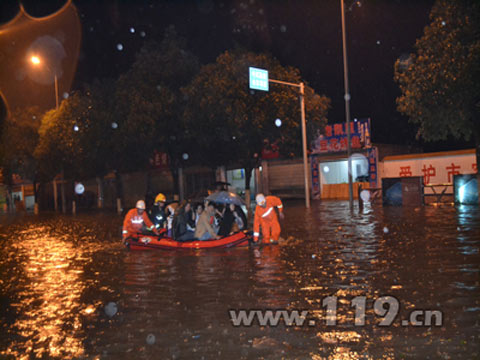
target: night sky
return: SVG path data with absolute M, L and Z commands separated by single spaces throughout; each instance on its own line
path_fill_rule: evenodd
M 345 121 L 343 93 L 343 74 L 340 5 L 340 0 L 293 0 L 289 1 L 245 0 L 224 1 L 210 0 L 182 1 L 92 1 L 78 0 L 73 2 L 77 7 L 82 25 L 82 42 L 79 62 L 73 88 L 78 88 L 96 78 L 115 77 L 126 71 L 133 62 L 135 54 L 147 40 L 155 39 L 160 41 L 166 26 L 174 25 L 178 33 L 186 38 L 191 51 L 197 55 L 203 64 L 211 62 L 224 51 L 239 46 L 257 52 L 270 52 L 284 65 L 289 65 L 299 68 L 304 79 L 320 94 L 324 94 L 332 99 L 332 107 L 328 115 L 329 123 Z M 415 40 L 422 35 L 423 29 L 429 22 L 428 16 L 434 0 L 362 0 L 359 7 L 355 1 L 345 0 L 346 11 L 348 55 L 350 78 L 352 119 L 370 117 L 372 121 L 372 134 L 374 142 L 387 143 L 415 144 L 415 127 L 396 111 L 395 99 L 400 92 L 393 80 L 393 68 L 395 60 L 402 55 L 412 52 Z M 48 15 L 61 8 L 65 1 L 24 0 L 23 5 L 28 13 L 37 17 Z M 1 23 L 8 22 L 18 11 L 18 0 L 2 0 L 0 5 Z M 458 147 L 459 143 L 427 145 L 427 150 L 434 150 Z

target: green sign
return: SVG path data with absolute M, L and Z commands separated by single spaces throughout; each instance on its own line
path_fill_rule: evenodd
M 251 67 L 249 67 L 249 87 L 252 89 L 256 90 L 269 91 L 268 71 L 267 70 Z

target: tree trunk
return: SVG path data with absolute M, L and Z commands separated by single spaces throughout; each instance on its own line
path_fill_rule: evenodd
M 62 213 L 66 214 L 66 206 L 65 189 L 65 181 L 64 172 L 62 169 L 62 174 L 61 191 L 61 195 L 62 209 Z
M 56 213 L 58 210 L 58 189 L 56 176 L 53 180 L 52 184 L 53 186 L 54 205 L 54 209 Z
M 250 190 L 250 185 L 251 175 L 253 168 L 249 167 L 245 167 L 245 188 L 246 190 Z
M 170 170 L 173 180 L 173 191 L 174 195 L 179 195 L 179 191 L 178 172 L 178 167 L 174 163 L 170 157 L 171 164 L 170 166 Z
M 39 210 L 38 198 L 37 189 L 37 183 L 35 175 L 34 174 L 33 181 L 33 185 L 34 203 L 34 214 L 38 214 Z
M 116 200 L 117 206 L 117 212 L 120 213 L 121 213 L 123 209 L 122 206 L 123 191 L 122 188 L 121 177 L 118 171 L 114 170 L 115 176 L 115 180 L 116 196 L 117 202 Z
M 149 167 L 146 172 L 146 185 L 145 200 L 147 207 L 148 208 L 153 205 L 155 195 L 152 195 L 151 192 L 151 170 Z M 152 198 L 153 196 L 153 200 Z
M 251 167 L 245 167 L 245 198 L 247 209 L 247 218 L 249 218 L 251 210 L 250 189 L 250 184 L 252 169 Z
M 103 177 L 96 177 L 97 187 L 97 204 L 98 208 L 102 209 L 104 205 L 104 196 L 103 181 Z
M 8 207 L 7 211 L 10 212 L 14 213 L 16 209 L 16 207 L 12 194 L 10 185 L 8 185 L 7 188 L 6 196 L 8 201 Z

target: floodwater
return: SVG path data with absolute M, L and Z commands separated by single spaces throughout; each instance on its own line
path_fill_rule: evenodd
M 478 359 L 480 354 L 480 213 L 477 207 L 376 207 L 350 213 L 347 202 L 314 203 L 311 211 L 306 211 L 301 202 L 286 202 L 282 236 L 285 240 L 281 244 L 255 249 L 243 248 L 209 251 L 169 251 L 135 252 L 125 250 L 119 238 L 121 219 L 117 214 L 94 213 L 65 216 L 52 214 L 0 216 L 0 359 L 241 359 Z M 307 321 L 301 326 L 234 326 L 228 311 L 241 309 L 270 310 L 307 310 Z M 431 326 L 403 325 L 412 312 L 420 309 L 426 312 L 415 320 L 427 318 L 427 310 L 436 313 Z M 399 312 L 390 326 L 379 326 L 386 313 L 394 312 L 396 300 Z M 362 325 L 362 306 L 351 306 L 361 301 L 365 297 L 365 317 Z M 327 306 L 329 296 L 336 296 L 336 304 Z M 391 307 L 380 304 L 386 295 Z

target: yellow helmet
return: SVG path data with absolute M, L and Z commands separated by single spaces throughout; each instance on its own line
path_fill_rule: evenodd
M 164 202 L 166 201 L 166 198 L 164 194 L 163 193 L 159 193 L 156 197 L 155 199 L 155 203 Z

